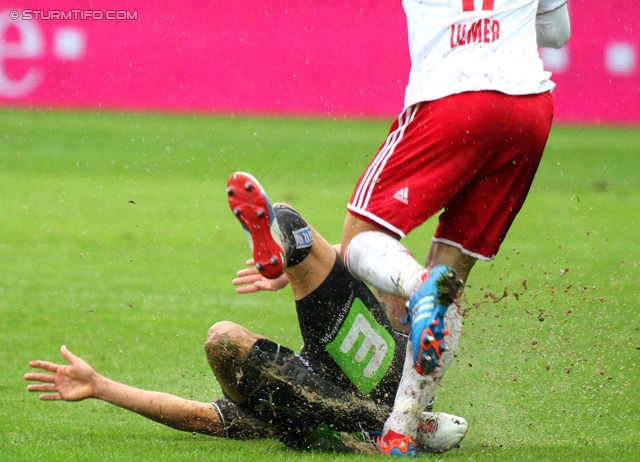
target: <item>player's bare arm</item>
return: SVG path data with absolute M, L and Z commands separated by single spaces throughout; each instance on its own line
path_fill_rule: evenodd
M 24 380 L 41 383 L 28 385 L 27 392 L 41 392 L 40 399 L 44 401 L 79 401 L 90 398 L 99 399 L 131 411 L 172 428 L 179 430 L 217 436 L 223 435 L 218 415 L 213 405 L 189 400 L 165 393 L 143 390 L 113 381 L 99 374 L 83 359 L 71 353 L 66 347 L 61 346 L 61 355 L 70 365 L 65 365 L 39 360 L 29 362 L 32 368 L 48 372 L 28 373 L 24 375 Z

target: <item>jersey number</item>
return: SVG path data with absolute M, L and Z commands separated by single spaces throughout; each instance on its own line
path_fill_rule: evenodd
M 465 12 L 475 11 L 474 3 L 474 0 L 462 0 L 463 10 Z M 494 10 L 494 0 L 483 0 L 482 6 L 482 10 L 486 11 L 490 11 Z

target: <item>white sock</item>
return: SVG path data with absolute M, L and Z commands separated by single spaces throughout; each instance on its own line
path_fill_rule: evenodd
M 422 276 L 428 271 L 417 262 L 411 253 L 396 239 L 385 233 L 377 231 L 366 231 L 355 236 L 350 243 L 346 251 L 345 260 L 346 266 L 353 275 L 381 291 L 406 299 L 410 298 L 417 289 L 423 283 Z
M 435 368 L 435 374 L 421 376 L 416 372 L 413 363 L 413 353 L 410 341 L 407 345 L 407 350 L 402 377 L 396 395 L 393 409 L 384 426 L 383 436 L 390 430 L 403 435 L 410 435 L 415 439 L 417 435 L 417 427 L 421 418 L 421 414 L 435 394 L 436 390 L 446 371 L 453 360 L 458 344 L 461 333 L 462 321 L 457 308 L 457 304 L 453 303 L 449 306 L 445 315 L 445 326 L 449 331 L 449 335 L 444 338 L 449 350 L 443 353 L 440 359 L 442 366 Z

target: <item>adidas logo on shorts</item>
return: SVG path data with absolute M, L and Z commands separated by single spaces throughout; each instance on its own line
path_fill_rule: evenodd
M 409 204 L 408 197 L 408 187 L 399 190 L 395 193 L 393 197 L 397 200 L 405 204 Z

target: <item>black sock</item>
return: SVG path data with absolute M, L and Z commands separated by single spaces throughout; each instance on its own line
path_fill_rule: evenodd
M 276 205 L 274 208 L 275 215 L 281 232 L 286 260 L 286 266 L 291 267 L 296 265 L 303 261 L 310 253 L 313 243 L 313 239 L 311 229 L 305 220 L 295 210 L 283 205 Z

